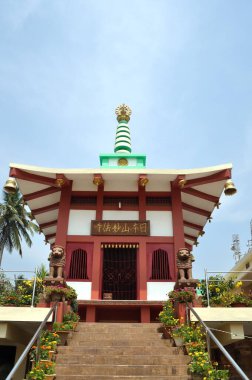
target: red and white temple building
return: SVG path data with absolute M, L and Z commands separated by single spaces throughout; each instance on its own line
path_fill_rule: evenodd
M 64 247 L 66 255 L 66 264 L 64 270 L 64 276 L 68 284 L 75 288 L 78 294 L 79 311 L 85 321 L 117 320 L 154 321 L 168 292 L 172 289 L 177 279 L 176 254 L 179 249 L 185 247 L 191 250 L 204 233 L 204 225 L 211 220 L 212 211 L 219 206 L 219 199 L 224 189 L 230 186 L 232 164 L 227 164 L 205 168 L 185 170 L 163 169 L 146 169 L 146 155 L 132 154 L 131 149 L 129 123 L 131 112 L 128 106 L 122 105 L 116 109 L 118 123 L 114 153 L 100 155 L 100 167 L 96 169 L 55 169 L 15 164 L 10 164 L 10 176 L 15 178 L 22 194 L 48 243 Z

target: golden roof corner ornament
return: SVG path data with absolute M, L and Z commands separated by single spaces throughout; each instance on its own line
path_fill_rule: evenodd
M 130 108 L 130 107 L 125 104 L 121 104 L 116 108 L 115 113 L 116 113 L 118 122 L 124 120 L 128 122 L 130 119 L 131 114 L 132 112 Z
M 224 188 L 224 194 L 227 196 L 231 196 L 237 193 L 237 189 L 236 189 L 234 184 L 232 180 L 230 179 L 226 181 Z
M 104 184 L 104 180 L 102 176 L 103 175 L 97 174 L 95 174 L 93 178 L 93 184 L 97 186 L 97 187 Z
M 140 175 L 139 178 L 138 183 L 140 187 L 144 187 L 148 184 L 149 180 L 147 176 L 145 175 Z
M 9 194 L 14 194 L 16 192 L 17 188 L 17 184 L 15 179 L 11 177 L 9 177 L 5 184 L 3 188 L 4 192 L 8 193 Z

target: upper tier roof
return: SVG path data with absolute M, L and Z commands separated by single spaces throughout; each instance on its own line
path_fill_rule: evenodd
M 58 213 L 61 190 L 59 184 L 62 179 L 66 182 L 72 181 L 72 191 L 97 191 L 97 187 L 93 184 L 93 178 L 95 174 L 101 174 L 104 181 L 104 191 L 116 191 L 129 192 L 138 190 L 138 185 L 139 175 L 147 175 L 149 181 L 145 188 L 147 192 L 171 192 L 171 182 L 180 179 L 187 180 L 182 190 L 182 199 L 184 226 L 185 239 L 188 244 L 192 245 L 196 240 L 213 211 L 218 203 L 227 179 L 231 178 L 231 174 L 232 164 L 227 164 L 204 168 L 190 169 L 114 169 L 107 169 L 103 168 L 93 169 L 74 169 L 46 168 L 12 163 L 10 166 L 10 176 L 15 177 L 19 188 L 47 239 L 51 244 L 55 242 L 56 225 Z

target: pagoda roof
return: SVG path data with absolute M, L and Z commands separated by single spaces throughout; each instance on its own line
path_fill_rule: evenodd
M 139 176 L 143 175 L 147 176 L 149 181 L 146 187 L 146 191 L 154 193 L 161 192 L 169 193 L 171 190 L 171 182 L 177 183 L 182 179 L 184 183 L 182 190 L 182 202 L 185 238 L 186 243 L 191 246 L 195 243 L 218 203 L 226 182 L 231 176 L 232 164 L 227 164 L 210 167 L 193 169 L 149 169 L 143 168 L 139 169 L 112 169 L 108 168 L 86 169 L 74 169 L 48 168 L 10 163 L 10 176 L 15 178 L 19 188 L 24 198 L 46 238 L 49 243 L 53 244 L 55 240 L 57 220 L 58 216 L 60 197 L 62 188 L 72 181 L 72 192 L 96 192 L 98 187 L 93 184 L 94 175 L 101 175 L 104 182 L 104 191 L 115 192 L 137 192 Z M 64 184 L 60 188 L 60 182 Z

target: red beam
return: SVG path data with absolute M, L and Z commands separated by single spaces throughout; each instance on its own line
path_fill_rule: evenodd
M 190 250 L 192 250 L 192 244 L 190 244 L 186 242 L 185 243 L 185 247 L 189 249 Z
M 23 180 L 41 184 L 46 185 L 57 187 L 57 185 L 55 181 L 55 179 L 37 175 L 25 172 L 25 171 L 15 168 L 11 168 L 10 171 L 10 176 L 13 177 Z
M 49 222 L 41 224 L 40 223 L 40 228 L 42 229 L 50 227 L 57 225 L 57 220 L 54 220 Z
M 195 213 L 206 217 L 210 217 L 211 213 L 208 211 L 192 206 L 185 203 L 182 203 L 182 209 L 187 211 Z
M 24 195 L 25 202 L 26 201 L 28 201 L 36 199 L 40 197 L 46 196 L 54 193 L 60 191 L 60 188 L 52 187 L 51 187 L 38 191 Z
M 193 236 L 188 234 L 183 235 L 185 236 L 185 239 L 190 239 L 188 240 L 195 241 L 197 238 L 197 236 Z
M 11 168 L 10 171 L 10 176 L 16 178 L 23 180 L 41 184 L 55 187 L 60 188 L 69 185 L 71 181 L 66 178 L 63 174 L 56 174 L 56 179 L 42 176 L 26 172 L 20 169 L 15 168 Z
M 190 180 L 187 180 L 184 186 L 184 188 L 193 187 L 220 181 L 226 180 L 231 178 L 231 170 L 229 169 L 227 169 L 209 176 L 194 179 Z
M 54 234 L 45 235 L 46 240 L 48 240 L 55 237 L 56 235 L 56 233 L 52 233 Z
M 182 192 L 199 198 L 215 203 L 215 204 L 218 203 L 219 199 L 218 197 L 214 196 L 211 195 L 197 190 L 192 188 L 185 188 L 181 190 L 183 191 Z
M 47 212 L 47 211 L 51 211 L 56 209 L 59 208 L 59 202 L 43 207 L 33 210 L 32 211 L 33 214 L 36 215 Z
M 200 231 L 202 231 L 203 227 L 203 226 L 195 224 L 190 222 L 184 221 L 184 223 L 183 223 L 185 227 L 187 227 Z

